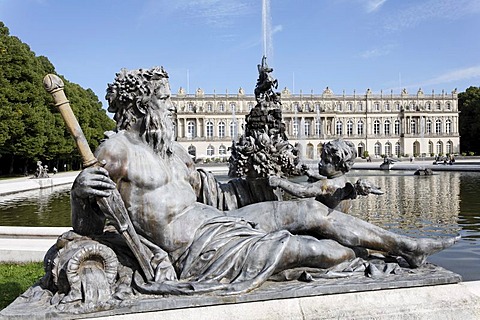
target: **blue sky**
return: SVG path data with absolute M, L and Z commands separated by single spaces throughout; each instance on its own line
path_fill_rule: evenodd
M 199 86 L 207 93 L 236 93 L 241 86 L 248 93 L 253 93 L 257 75 L 257 66 L 264 51 L 262 32 L 262 0 L 158 0 L 142 1 L 84 0 L 80 1 L 42 0 L 0 0 L 0 18 L 10 30 L 10 34 L 18 37 L 38 55 L 47 56 L 61 75 L 85 88 L 91 88 L 105 105 L 105 89 L 121 68 L 146 68 L 161 65 L 169 72 L 172 91 L 176 93 L 181 86 L 193 94 Z M 457 90 L 463 91 L 470 86 L 480 86 L 480 1 L 474 0 L 271 0 L 270 7 L 271 40 L 268 52 L 268 62 L 279 82 L 279 89 L 287 87 L 295 93 L 321 93 L 327 86 L 337 93 L 364 93 L 368 87 L 375 93 L 393 91 L 398 93 L 404 87 L 413 94 L 421 87 L 426 93 Z

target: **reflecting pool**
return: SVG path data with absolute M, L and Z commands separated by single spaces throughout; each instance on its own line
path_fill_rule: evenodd
M 433 237 L 461 235 L 462 239 L 454 246 L 430 257 L 429 261 L 462 275 L 465 280 L 480 280 L 480 172 L 437 172 L 432 176 L 414 176 L 412 171 L 376 171 L 354 170 L 347 175 L 353 183 L 359 178 L 365 178 L 377 185 L 384 191 L 385 195 L 361 197 L 353 201 L 351 214 L 387 229 L 414 237 L 428 236 Z M 0 197 L 0 226 L 70 226 L 69 186 L 63 186 Z M 226 176 L 217 176 L 220 181 L 226 180 Z
M 57 227 L 66 227 L 71 226 L 70 211 L 70 185 L 63 185 L 61 186 L 24 192 L 4 196 L 0 196 L 0 226 L 6 226 Z

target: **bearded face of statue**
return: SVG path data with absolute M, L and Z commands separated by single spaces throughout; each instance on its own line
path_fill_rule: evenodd
M 127 130 L 128 131 L 136 131 L 145 142 L 150 145 L 155 152 L 165 154 L 171 154 L 174 135 L 174 126 L 172 120 L 172 112 L 174 112 L 174 107 L 170 98 L 171 93 L 167 74 L 163 68 L 156 67 L 149 70 L 142 69 L 129 71 L 124 69 L 118 74 L 114 83 L 109 85 L 106 97 L 109 102 L 109 112 L 115 112 L 114 118 L 117 123 L 117 131 Z
M 167 79 L 162 79 L 162 84 L 156 88 L 152 97 L 148 104 L 144 118 L 144 128 L 141 133 L 145 140 L 157 153 L 168 154 L 172 153 L 172 145 L 174 138 L 174 127 L 172 119 L 175 109 L 171 101 L 169 84 Z

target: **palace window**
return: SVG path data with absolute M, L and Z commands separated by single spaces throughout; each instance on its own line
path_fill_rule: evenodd
M 340 102 L 336 102 L 335 105 L 335 109 L 338 111 L 342 111 L 342 104 Z
M 388 120 L 387 119 L 384 123 L 384 135 L 390 135 L 391 127 L 391 122 Z
M 364 125 L 363 120 L 362 122 L 361 120 L 357 122 L 357 134 L 359 135 L 363 135 L 364 133 Z
M 389 103 L 385 103 L 384 106 L 384 107 L 386 111 L 390 111 L 390 104 Z
M 210 103 L 208 103 L 207 106 L 207 112 L 212 112 L 213 110 L 213 105 Z
M 378 142 L 376 142 L 374 146 L 374 153 L 375 157 L 379 157 L 381 154 L 381 144 Z
M 190 139 L 195 137 L 196 136 L 195 127 L 195 122 L 193 121 L 188 121 L 187 124 L 187 138 L 189 138 Z
M 219 138 L 224 138 L 225 136 L 225 124 L 222 120 L 218 125 L 218 134 Z
M 336 135 L 340 135 L 339 136 L 343 135 L 343 123 L 339 120 L 337 120 L 336 123 Z
M 298 137 L 298 121 L 296 120 L 295 119 L 292 123 L 292 134 L 294 137 Z
M 207 156 L 213 156 L 215 152 L 215 150 L 213 146 L 211 145 L 210 144 L 207 148 Z
M 363 111 L 363 104 L 360 102 L 358 102 L 357 107 L 357 111 Z
M 379 135 L 380 133 L 380 121 L 378 120 L 374 120 L 373 125 L 373 134 Z
M 389 157 L 393 156 L 392 155 L 392 146 L 390 142 L 387 142 L 385 145 L 385 155 Z
M 315 135 L 317 135 L 317 136 L 321 134 L 321 121 L 320 119 L 316 119 L 315 122 Z
M 411 119 L 410 124 L 410 133 L 412 134 L 416 134 L 417 132 L 417 124 L 415 119 Z
M 447 134 L 451 134 L 451 120 L 449 119 L 447 119 L 445 123 L 445 133 Z
M 304 126 L 304 134 L 306 137 L 310 136 L 310 121 L 305 121 Z
M 396 111 L 400 111 L 401 110 L 401 106 L 400 103 L 397 102 L 395 105 L 395 107 Z
M 394 125 L 394 134 L 396 135 L 400 135 L 401 131 L 401 124 L 400 120 L 395 120 Z
M 441 141 L 437 141 L 436 146 L 436 151 L 437 155 L 443 155 L 443 145 Z
M 396 142 L 395 145 L 395 155 L 398 157 L 402 156 L 401 155 L 401 146 L 399 142 Z
M 347 135 L 349 136 L 353 135 L 353 121 L 349 120 L 347 122 Z
M 230 121 L 230 137 L 235 137 L 237 132 L 236 130 L 237 128 L 236 122 L 232 121 L 231 123 Z
M 219 151 L 219 155 L 226 155 L 227 148 L 222 144 L 221 146 L 220 144 Z
M 451 154 L 453 150 L 453 146 L 451 141 L 448 141 L 446 144 L 446 152 L 447 154 Z
M 375 102 L 374 105 L 374 110 L 376 111 L 380 111 L 380 104 L 377 102 Z
M 194 104 L 191 102 L 190 101 L 187 105 L 187 110 L 190 112 L 194 112 Z
M 438 101 L 436 104 L 436 108 L 437 110 L 441 110 L 441 103 Z
M 223 103 L 219 103 L 218 108 L 220 112 L 224 112 L 225 110 L 225 105 Z
M 451 110 L 451 103 L 449 102 L 446 103 L 446 108 L 447 110 Z
M 432 141 L 429 141 L 428 144 L 428 150 L 429 154 L 433 154 L 434 152 L 434 146 Z
M 437 119 L 435 123 L 435 133 L 437 134 L 441 134 L 442 132 L 442 121 L 439 119 Z
M 425 106 L 426 108 L 426 110 L 431 110 L 431 102 L 427 102 Z
M 248 106 L 248 110 L 251 111 L 252 110 L 254 106 L 252 102 L 249 102 L 247 106 Z
M 429 119 L 426 120 L 425 133 L 427 134 L 431 134 L 432 132 L 432 121 Z
M 213 136 L 213 129 L 214 127 L 212 122 L 210 121 L 209 120 L 206 124 L 206 137 L 208 138 L 212 138 Z
M 353 105 L 350 101 L 347 105 L 347 110 L 349 111 L 353 111 Z
M 232 112 L 236 111 L 236 104 L 233 102 L 231 102 L 230 105 L 230 111 Z

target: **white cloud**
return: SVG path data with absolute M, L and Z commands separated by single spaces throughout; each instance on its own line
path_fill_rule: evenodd
M 471 79 L 478 78 L 480 77 L 480 65 L 469 67 L 460 69 L 447 72 L 424 82 L 424 85 L 434 85 L 446 83 Z
M 475 65 L 477 66 L 473 66 L 454 70 L 448 71 L 435 77 L 426 80 L 419 83 L 406 85 L 401 88 L 391 88 L 397 90 L 404 88 L 408 88 L 412 89 L 416 88 L 432 86 L 465 81 L 473 79 L 480 79 L 480 65 Z
M 281 31 L 283 30 L 283 26 L 281 25 L 277 25 L 273 28 L 272 33 L 272 34 L 276 34 L 276 33 Z
M 392 51 L 395 46 L 396 45 L 390 44 L 383 46 L 364 51 L 365 52 L 360 53 L 359 56 L 365 59 L 367 59 L 388 55 Z
M 480 1 L 476 0 L 429 0 L 427 1 L 415 2 L 415 4 L 387 17 L 388 22 L 385 23 L 385 28 L 394 31 L 413 27 L 425 21 L 433 19 L 438 19 L 455 20 L 461 18 L 466 15 L 471 14 L 480 13 Z
M 253 12 L 254 7 L 251 0 L 183 0 L 169 1 L 165 0 L 161 1 L 156 0 L 152 0 L 145 5 L 144 10 L 145 15 L 150 17 L 154 15 L 158 16 L 175 14 L 179 17 L 187 17 L 189 21 L 197 21 L 218 27 L 224 27 L 232 24 L 236 18 L 246 15 Z
M 380 8 L 387 0 L 368 0 L 366 1 L 365 1 L 364 5 L 368 14 L 369 13 L 379 10 Z

